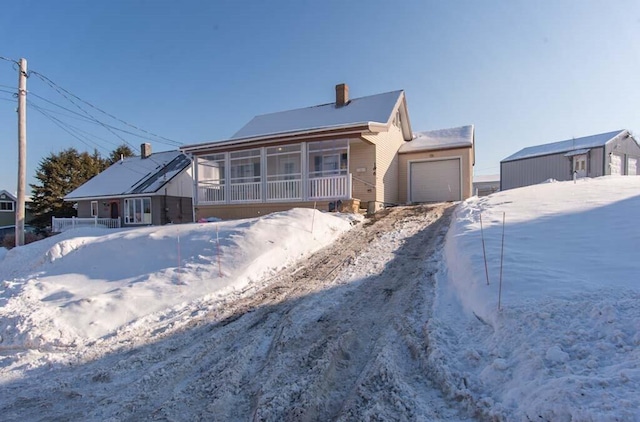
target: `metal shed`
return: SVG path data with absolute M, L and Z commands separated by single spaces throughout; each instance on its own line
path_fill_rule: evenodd
M 620 130 L 590 136 L 524 148 L 501 161 L 500 182 L 501 191 L 540 183 L 550 179 L 564 181 L 584 177 L 597 177 L 605 175 L 638 175 L 638 163 L 640 159 L 640 146 L 628 130 Z

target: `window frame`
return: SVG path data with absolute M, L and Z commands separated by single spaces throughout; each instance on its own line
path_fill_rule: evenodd
M 15 210 L 15 205 L 13 201 L 7 200 L 0 200 L 0 212 L 14 212 Z M 6 204 L 10 205 L 10 209 L 1 207 L 4 205 L 8 205 Z
M 124 219 L 125 225 L 152 225 L 153 217 L 151 197 L 139 197 L 137 198 L 125 198 L 124 215 Z M 133 216 L 131 215 L 131 211 L 133 211 Z M 144 207 L 148 204 L 148 208 Z M 147 208 L 149 212 L 146 212 Z
M 98 205 L 98 201 L 91 201 L 90 204 L 90 209 L 91 217 L 98 217 L 99 213 Z M 94 207 L 95 205 L 95 209 Z

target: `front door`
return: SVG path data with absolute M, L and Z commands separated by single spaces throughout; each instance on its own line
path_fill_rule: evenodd
M 110 215 L 111 219 L 117 219 L 119 218 L 119 214 L 118 203 L 116 202 L 111 202 L 111 204 Z
M 573 157 L 573 164 L 574 174 L 576 178 L 581 178 L 586 177 L 587 173 L 586 166 L 586 155 L 577 155 Z

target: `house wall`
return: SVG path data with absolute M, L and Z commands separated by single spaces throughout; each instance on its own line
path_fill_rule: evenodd
M 471 147 L 461 148 L 432 151 L 426 151 L 406 153 L 399 154 L 399 166 L 398 170 L 399 178 L 399 203 L 408 203 L 408 171 L 409 161 L 418 160 L 436 159 L 440 158 L 444 159 L 461 157 L 462 183 L 461 191 L 463 200 L 472 196 L 473 155 L 473 151 Z
M 599 177 L 604 175 L 604 148 L 600 147 L 601 148 L 592 148 L 588 153 L 587 176 L 590 177 Z
M 163 190 L 163 194 L 166 188 L 166 194 L 170 196 L 179 197 L 184 197 L 191 198 L 193 193 L 193 174 L 191 166 L 186 169 L 186 170 L 175 177 L 171 180 Z
M 622 157 L 624 164 L 624 173 L 625 175 L 629 174 L 629 170 L 627 167 L 627 158 L 631 157 L 640 160 L 640 146 L 630 137 L 619 137 L 607 143 L 604 149 L 604 174 L 609 175 L 611 174 L 610 163 L 610 154 L 616 154 Z
M 15 211 L 5 211 L 0 211 L 0 226 L 15 225 Z M 14 204 L 14 210 L 15 210 L 15 202 Z
M 399 200 L 399 165 L 398 150 L 405 142 L 400 128 L 391 124 L 388 132 L 381 132 L 377 134 L 364 136 L 364 138 L 375 144 L 376 186 L 376 194 L 375 201 L 381 205 L 385 203 L 390 204 L 398 204 Z
M 226 220 L 230 219 L 253 218 L 276 212 L 284 211 L 296 208 L 315 208 L 322 211 L 329 211 L 329 201 L 318 201 L 316 202 L 309 201 L 305 202 L 269 203 L 210 205 L 196 207 L 196 221 L 202 218 L 215 217 Z M 360 202 L 356 199 L 352 200 L 343 200 L 343 212 L 356 212 L 360 206 Z
M 572 161 L 570 157 L 565 157 L 564 153 L 529 158 L 507 162 L 501 162 L 501 190 L 511 189 L 540 183 L 552 178 L 559 181 L 572 180 L 573 176 L 572 171 Z
M 162 225 L 170 223 L 176 224 L 193 222 L 192 202 L 190 198 L 165 195 L 155 196 L 151 198 L 152 208 L 152 225 Z
M 363 205 L 368 202 L 376 200 L 376 176 L 374 170 L 374 166 L 376 162 L 376 146 L 365 142 L 353 142 L 350 145 L 349 155 L 350 153 L 350 160 L 349 167 L 352 174 L 352 197 L 359 199 Z

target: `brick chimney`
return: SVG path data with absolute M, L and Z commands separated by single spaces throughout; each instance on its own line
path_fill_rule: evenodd
M 347 84 L 343 83 L 342 84 L 338 84 L 335 88 L 336 92 L 336 107 L 341 107 L 347 105 L 349 101 L 349 89 Z
M 151 144 L 149 143 L 142 143 L 141 146 L 141 158 L 144 159 L 148 158 L 152 153 L 151 150 Z

